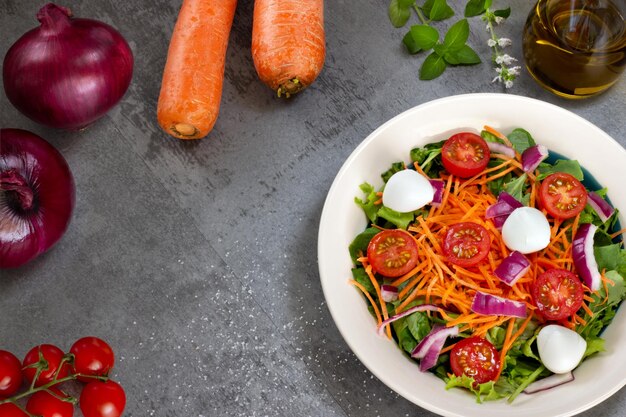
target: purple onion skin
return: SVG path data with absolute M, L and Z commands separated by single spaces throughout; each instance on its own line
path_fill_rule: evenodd
M 70 221 L 75 201 L 75 189 L 73 177 L 66 161 L 56 149 L 42 138 L 27 131 L 16 129 L 0 129 L 0 268 L 12 268 L 21 266 L 51 248 L 64 234 Z
M 51 127 L 75 130 L 83 128 L 99 119 L 121 100 L 131 82 L 134 61 L 131 49 L 120 33 L 107 24 L 89 19 L 71 18 L 69 10 L 50 3 L 42 7 L 37 16 L 42 25 L 26 33 L 11 47 L 5 56 L 3 70 L 3 83 L 6 94 L 12 104 L 25 115 L 37 122 Z

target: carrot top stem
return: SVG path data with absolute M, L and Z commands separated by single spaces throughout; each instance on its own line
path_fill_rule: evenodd
M 290 96 L 295 94 L 299 92 L 305 88 L 305 87 L 300 81 L 297 77 L 295 77 L 281 84 L 280 85 L 277 90 L 277 95 L 280 99 L 284 94 L 285 98 L 290 98 Z

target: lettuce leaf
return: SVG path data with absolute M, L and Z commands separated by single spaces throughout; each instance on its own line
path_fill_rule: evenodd
M 460 387 L 468 389 L 476 395 L 476 401 L 479 403 L 486 401 L 496 400 L 504 397 L 504 395 L 497 392 L 495 388 L 495 383 L 492 381 L 478 385 L 474 388 L 475 381 L 474 379 L 465 375 L 459 376 L 453 375 L 445 379 L 446 384 L 445 388 L 446 390 L 457 387 Z
M 359 186 L 360 188 L 366 196 L 365 200 L 355 197 L 354 201 L 358 205 L 363 209 L 366 215 L 371 222 L 374 223 L 376 222 L 378 215 L 378 211 L 381 206 L 373 203 L 379 199 L 376 191 L 372 185 L 366 182 Z

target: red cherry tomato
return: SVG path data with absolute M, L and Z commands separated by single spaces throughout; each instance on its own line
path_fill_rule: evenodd
M 114 365 L 114 353 L 110 346 L 104 341 L 96 337 L 84 337 L 75 342 L 70 349 L 70 353 L 74 354 L 74 368 L 76 373 L 95 376 L 107 376 Z M 78 377 L 78 379 L 84 382 L 90 382 L 94 380 L 91 378 Z
M 468 267 L 476 265 L 485 259 L 489 253 L 491 242 L 488 231 L 482 226 L 478 224 L 470 222 L 463 222 L 452 225 L 448 230 L 444 239 L 443 250 L 449 262 L 464 267 Z
M 563 219 L 573 218 L 583 210 L 587 201 L 587 191 L 580 181 L 571 175 L 566 173 L 554 173 L 545 178 L 541 184 L 539 192 L 539 200 L 541 207 L 545 209 L 552 217 Z
M 123 388 L 117 383 L 109 379 L 107 382 L 96 381 L 88 383 L 83 389 L 79 401 L 81 411 L 85 417 L 120 417 L 124 410 L 126 402 L 126 397 Z
M 458 341 L 451 350 L 450 358 L 450 362 L 453 373 L 457 376 L 465 375 L 474 379 L 476 384 L 481 384 L 491 381 L 495 381 L 499 374 L 500 364 L 498 352 L 490 342 L 483 338 L 475 336 Z
M 573 273 L 562 269 L 551 269 L 539 275 L 532 284 L 531 291 L 535 305 L 543 317 L 549 320 L 559 320 L 564 319 L 572 315 L 581 307 L 583 299 L 583 288 L 579 277 Z
M 41 360 L 47 363 L 47 367 L 43 369 L 36 381 L 35 386 L 40 386 L 51 382 L 54 378 L 64 355 L 63 351 L 54 345 L 45 344 L 35 347 L 28 352 L 23 361 L 23 375 L 30 385 L 35 376 L 36 372 L 36 367 L 28 367 L 31 365 L 36 364 L 40 361 L 40 355 L 42 356 Z M 65 362 L 60 372 L 57 379 L 65 377 L 69 374 L 70 367 L 69 363 Z
M 29 415 L 22 411 L 19 407 L 12 403 L 7 403 L 0 405 L 0 416 L 5 417 L 29 417 L 27 416 Z
M 20 389 L 23 379 L 21 370 L 22 366 L 18 358 L 8 351 L 0 350 L 0 398 L 5 398 L 13 396 Z
M 463 132 L 451 136 L 444 144 L 442 148 L 442 162 L 447 171 L 456 176 L 463 178 L 469 178 L 479 173 L 484 170 L 488 163 L 490 158 L 490 151 L 487 144 L 483 138 L 473 133 Z
M 402 230 L 385 230 L 375 235 L 371 240 L 368 246 L 367 253 L 368 259 L 374 271 L 386 277 L 397 277 L 405 274 L 415 267 L 417 263 L 418 249 L 414 239 L 410 234 Z
M 46 391 L 39 391 L 32 395 L 28 401 L 26 406 L 26 410 L 35 416 L 46 417 L 72 417 L 74 413 L 74 405 L 70 402 L 64 401 L 56 397 L 66 397 L 66 395 L 57 388 L 52 387 L 48 390 L 57 395 L 55 396 Z

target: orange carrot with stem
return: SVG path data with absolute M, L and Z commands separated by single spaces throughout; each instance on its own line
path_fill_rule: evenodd
M 198 139 L 208 135 L 217 120 L 221 100 L 227 44 L 236 8 L 237 0 L 183 0 L 170 43 L 158 103 L 157 116 L 160 126 L 169 134 L 180 139 Z
M 325 56 L 325 37 L 323 21 L 323 0 L 255 0 L 253 18 L 252 41 L 252 54 L 255 67 L 259 78 L 280 96 L 288 97 L 309 86 L 317 77 L 323 68 Z

